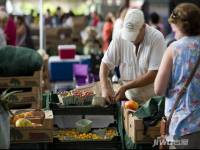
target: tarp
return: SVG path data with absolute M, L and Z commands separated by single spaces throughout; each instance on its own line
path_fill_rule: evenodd
M 35 50 L 23 47 L 6 46 L 1 48 L 0 49 L 0 76 L 7 76 L 5 77 L 14 76 L 28 76 L 33 75 L 34 71 L 40 70 L 43 63 L 43 60 L 40 54 L 35 51 Z

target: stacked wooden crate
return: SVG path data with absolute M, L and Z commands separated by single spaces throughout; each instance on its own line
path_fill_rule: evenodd
M 14 115 L 10 117 L 11 129 L 10 131 L 11 143 L 34 143 L 49 142 L 53 142 L 53 114 L 51 110 L 42 110 L 42 88 L 43 72 L 43 68 L 39 71 L 35 71 L 33 75 L 31 76 L 20 76 L 4 77 L 0 77 L 0 87 L 1 91 L 8 89 L 12 91 L 19 91 L 19 93 L 14 94 L 11 98 L 13 102 L 11 109 Z M 13 123 L 13 118 L 17 115 L 21 113 L 28 112 L 37 112 L 35 111 L 39 111 L 43 113 L 45 117 L 41 118 L 33 116 L 31 118 L 27 118 L 33 123 L 33 126 L 31 126 L 17 127 L 15 123 Z M 39 124 L 39 126 L 35 126 L 34 123 Z M 26 119 L 27 119 L 25 115 L 24 117 Z M 16 120 L 19 119 L 18 117 Z
M 42 71 L 35 71 L 33 75 L 31 76 L 20 76 L 4 77 L 0 77 L 0 89 L 3 90 L 7 89 L 12 90 L 16 90 L 20 92 L 18 93 L 16 93 L 12 98 L 15 102 L 12 107 L 12 108 L 16 108 L 24 106 L 24 107 L 33 108 L 40 108 L 42 99 Z
M 144 132 L 144 128 L 143 119 L 137 118 L 139 117 L 134 116 L 134 111 L 129 109 L 124 108 L 124 106 L 122 106 L 123 117 L 124 125 L 125 130 L 128 137 L 130 137 L 133 143 L 138 144 L 153 143 L 153 142 L 156 138 L 160 136 L 160 125 L 159 122 L 156 126 L 148 127 L 147 132 Z

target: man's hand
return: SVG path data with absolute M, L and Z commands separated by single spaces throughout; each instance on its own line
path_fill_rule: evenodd
M 105 88 L 103 89 L 102 90 L 102 97 L 105 98 L 108 103 L 111 104 L 115 102 L 114 95 L 114 93 L 112 89 L 110 88 Z
M 125 94 L 126 90 L 125 87 L 121 86 L 115 95 L 115 101 L 123 100 L 125 98 Z
M 110 80 L 108 80 L 108 75 L 110 70 L 109 70 L 108 66 L 104 63 L 102 61 L 100 68 L 100 81 L 102 93 L 102 97 L 106 99 L 107 102 L 111 104 L 115 102 L 114 99 L 114 92 L 112 88 Z

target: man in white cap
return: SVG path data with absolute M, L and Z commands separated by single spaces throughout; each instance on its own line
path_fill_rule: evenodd
M 166 48 L 165 42 L 162 33 L 152 27 L 148 26 L 144 21 L 144 15 L 142 11 L 138 9 L 129 9 L 124 19 L 123 27 L 120 33 L 116 38 L 112 40 L 102 60 L 100 68 L 100 80 L 102 92 L 102 96 L 109 102 L 112 103 L 119 100 L 123 100 L 123 98 L 134 99 L 140 103 L 144 102 L 150 98 L 155 95 L 154 92 L 153 83 L 157 73 L 164 51 Z M 122 84 L 118 91 L 114 94 L 109 82 L 108 77 L 110 70 L 112 70 L 117 66 L 119 66 Z

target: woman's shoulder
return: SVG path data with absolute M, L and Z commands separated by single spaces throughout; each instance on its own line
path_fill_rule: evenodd
M 200 36 L 186 36 L 182 38 L 171 43 L 170 45 L 174 47 L 187 47 L 187 46 L 192 44 L 199 45 L 200 47 Z

